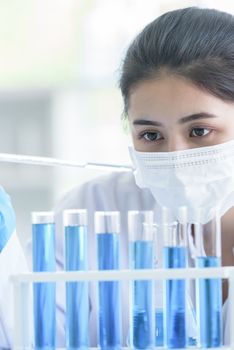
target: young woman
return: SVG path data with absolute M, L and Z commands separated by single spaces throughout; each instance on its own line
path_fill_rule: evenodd
M 154 162 L 158 152 L 166 152 L 170 166 L 170 155 L 177 151 L 182 152 L 182 157 L 187 157 L 193 148 L 193 157 L 199 157 L 201 148 L 213 146 L 210 158 L 219 158 L 213 155 L 224 152 L 216 149 L 219 145 L 234 140 L 234 18 L 229 14 L 210 9 L 186 8 L 164 14 L 148 25 L 144 29 L 135 39 L 130 46 L 123 61 L 120 82 L 120 87 L 124 102 L 124 117 L 128 119 L 134 147 L 132 152 L 137 170 L 136 180 L 143 188 L 139 189 L 136 185 L 132 173 L 115 174 L 92 181 L 70 192 L 57 207 L 58 230 L 62 226 L 61 213 L 66 208 L 81 207 L 87 208 L 89 213 L 90 245 L 91 256 L 95 257 L 93 215 L 95 210 L 117 210 L 121 211 L 122 225 L 121 246 L 123 267 L 127 267 L 127 211 L 137 209 L 151 209 L 158 213 L 158 205 L 163 205 L 165 198 L 170 197 L 171 187 L 155 188 L 158 181 L 165 185 L 157 169 L 150 168 L 142 161 L 141 154 Z M 210 161 L 205 158 L 203 170 L 196 164 L 192 166 L 192 176 L 186 176 L 186 163 L 183 169 L 185 178 L 180 186 L 180 196 L 186 186 L 190 184 L 197 191 L 189 193 L 190 198 L 180 197 L 181 206 L 194 201 L 195 207 L 190 208 L 193 213 L 198 206 L 203 206 L 206 196 L 212 204 L 224 204 L 222 224 L 222 265 L 234 265 L 233 252 L 234 241 L 233 228 L 233 219 L 234 209 L 226 210 L 234 203 L 232 199 L 234 188 L 233 180 L 234 172 L 231 174 L 225 162 L 218 184 L 214 175 L 206 165 Z M 206 182 L 196 183 L 201 171 L 205 172 Z M 127 335 L 128 321 L 126 316 L 124 320 L 125 340 Z M 62 246 L 58 247 L 59 261 L 62 261 Z M 95 322 L 96 311 L 91 312 L 91 321 Z M 92 327 L 92 342 L 96 342 L 94 334 L 96 327 Z M 92 259 L 90 268 L 95 268 L 95 259 Z M 227 296 L 227 289 L 224 288 L 224 301 Z M 231 145 L 227 144 L 226 148 L 232 150 Z M 232 200 L 226 205 L 227 197 Z M 234 163 L 232 157 L 228 164 Z M 123 305 L 128 302 L 123 298 Z M 225 332 L 225 341 L 228 339 Z M 217 162 L 216 167 L 221 168 Z
M 145 170 L 140 153 L 145 152 L 149 160 L 160 152 L 165 152 L 170 159 L 170 152 L 182 152 L 183 157 L 191 156 L 191 148 L 198 162 L 193 163 L 193 176 L 185 178 L 180 186 L 181 194 L 190 181 L 194 185 L 199 177 L 200 148 L 210 147 L 212 159 L 216 159 L 214 154 L 224 154 L 234 138 L 234 19 L 231 15 L 210 9 L 186 8 L 164 14 L 148 25 L 135 39 L 130 46 L 123 61 L 120 82 L 120 87 L 124 101 L 125 118 L 128 118 L 134 146 L 132 153 L 137 165 L 137 183 L 146 188 L 138 188 L 132 173 L 118 173 L 99 178 L 70 191 L 57 206 L 57 258 L 58 268 L 63 268 L 63 247 L 62 210 L 72 208 L 87 208 L 89 217 L 89 238 L 90 268 L 96 268 L 93 218 L 95 210 L 120 210 L 122 223 L 121 237 L 122 267 L 126 268 L 128 264 L 127 210 L 155 210 L 156 216 L 159 207 L 170 194 L 165 187 L 163 194 L 154 186 L 162 180 L 156 176 L 157 172 L 153 173 L 154 184 L 147 180 L 152 173 Z M 201 183 L 189 196 L 181 197 L 185 202 L 202 204 L 207 194 L 211 201 L 224 204 L 222 223 L 222 247 L 223 265 L 234 265 L 233 252 L 234 241 L 233 228 L 233 219 L 234 209 L 230 209 L 232 200 L 226 205 L 227 197 L 232 199 L 234 189 L 233 180 L 234 175 L 224 162 L 220 179 L 214 178 L 215 171 L 208 173 L 206 184 L 202 178 Z M 90 346 L 96 345 L 96 307 L 91 290 L 90 301 L 91 308 L 90 319 Z M 63 298 L 61 290 L 58 306 L 58 319 L 60 323 L 64 316 Z M 128 319 L 124 316 L 124 330 L 123 339 L 125 345 L 128 332 Z M 123 294 L 123 309 L 127 310 L 128 300 Z M 63 330 L 59 329 L 59 344 L 64 337 Z M 206 157 L 206 151 L 202 151 L 205 160 L 204 165 L 210 161 Z M 226 328 L 224 340 L 226 343 L 228 339 Z M 10 258 L 10 249 L 6 246 L 7 253 Z M 215 191 L 208 192 L 209 186 Z M 232 152 L 232 142 L 229 148 Z M 7 344 L 3 339 L 2 344 Z M 6 302 L 1 299 L 0 303 Z

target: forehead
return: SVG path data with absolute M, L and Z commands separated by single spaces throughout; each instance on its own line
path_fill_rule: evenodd
M 216 114 L 220 112 L 221 113 L 228 107 L 233 104 L 224 101 L 212 95 L 206 91 L 196 86 L 191 82 L 175 76 L 166 76 L 164 77 L 142 82 L 132 89 L 129 100 L 129 111 L 128 109 L 129 118 L 141 117 L 146 115 L 151 116 L 178 117 L 204 111 Z

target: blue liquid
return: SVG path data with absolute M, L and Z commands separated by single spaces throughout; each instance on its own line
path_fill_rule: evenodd
M 70 282 L 66 284 L 66 345 L 68 349 L 76 349 L 83 350 L 88 348 L 88 334 L 89 312 L 89 305 L 88 282 Z M 87 229 L 83 226 L 67 226 L 65 229 L 65 267 L 67 271 L 87 271 Z
M 165 345 L 169 348 L 182 348 L 186 347 L 186 307 L 185 280 L 168 280 L 164 282 L 166 298 L 165 309 Z M 163 250 L 163 260 L 165 268 L 185 268 L 187 260 L 187 251 L 185 247 L 165 247 Z
M 153 281 L 138 281 L 132 281 L 132 291 L 131 330 L 131 346 L 137 349 L 146 349 L 154 347 L 155 337 L 154 318 L 153 293 Z M 130 253 L 130 267 L 133 269 L 153 269 L 153 243 L 149 241 L 136 241 L 130 243 L 129 249 Z
M 158 309 L 158 310 L 155 311 L 155 346 L 160 347 L 162 347 L 164 344 L 164 338 L 163 321 L 163 310 Z
M 33 298 L 34 314 L 34 326 L 35 348 L 37 349 L 50 350 L 55 349 L 55 283 L 34 283 L 33 288 L 33 292 L 34 300 Z M 33 272 L 39 272 L 46 271 L 50 272 L 55 271 L 55 231 L 54 224 L 32 224 L 33 244 Z
M 222 288 L 221 279 L 199 279 L 197 282 L 198 304 L 200 315 L 199 321 L 200 323 L 200 346 L 204 348 L 216 347 L 220 347 L 222 344 Z M 198 257 L 196 260 L 196 267 L 217 267 L 221 266 L 220 258 L 214 257 Z
M 98 287 L 99 295 L 99 345 L 101 349 L 109 350 L 120 349 L 121 347 L 121 315 L 120 292 L 120 286 L 118 281 L 99 282 L 99 289 Z M 99 270 L 106 270 L 119 269 L 119 234 L 104 233 L 102 234 L 97 234 L 98 258 L 98 266 Z

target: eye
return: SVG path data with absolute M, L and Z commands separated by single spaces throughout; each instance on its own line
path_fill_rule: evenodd
M 151 142 L 157 141 L 162 139 L 162 135 L 158 132 L 146 132 L 142 134 L 141 137 L 142 139 L 143 137 L 146 141 Z
M 211 133 L 212 130 L 208 129 L 209 128 L 195 127 L 197 128 L 193 128 L 190 133 L 190 136 L 193 137 L 202 137 L 208 135 L 210 133 Z

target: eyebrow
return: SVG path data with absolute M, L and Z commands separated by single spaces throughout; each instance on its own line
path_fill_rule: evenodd
M 196 120 L 211 118 L 215 118 L 219 117 L 213 114 L 201 112 L 202 113 L 198 113 L 183 117 L 178 120 L 179 124 L 182 124 Z M 138 119 L 134 121 L 133 120 L 133 125 L 146 125 L 159 126 L 163 126 L 163 124 L 159 122 L 146 119 Z

